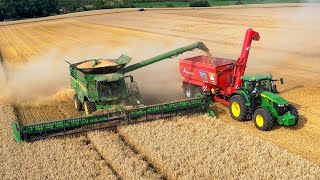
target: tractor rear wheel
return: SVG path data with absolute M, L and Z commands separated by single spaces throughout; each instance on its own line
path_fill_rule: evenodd
M 85 101 L 84 104 L 84 109 L 85 115 L 89 115 L 95 111 L 96 111 L 96 108 L 95 103 L 89 101 Z
M 296 117 L 296 121 L 294 125 L 298 124 L 299 120 L 299 114 L 297 110 L 293 105 L 289 104 L 288 107 L 291 114 Z
M 272 128 L 275 122 L 275 119 L 271 112 L 263 108 L 259 108 L 255 110 L 253 117 L 255 124 L 256 128 L 263 131 L 270 131 Z
M 233 119 L 234 119 L 238 121 L 243 121 L 247 120 L 248 110 L 248 108 L 245 104 L 245 98 L 241 95 L 235 95 L 231 97 L 229 101 L 229 107 L 230 113 Z
M 81 111 L 83 109 L 81 101 L 79 99 L 77 94 L 75 94 L 74 97 L 74 101 L 75 107 L 77 111 Z
M 194 97 L 194 91 L 195 89 L 194 85 L 190 84 L 186 84 L 185 86 L 184 84 L 184 91 L 187 98 L 191 98 Z

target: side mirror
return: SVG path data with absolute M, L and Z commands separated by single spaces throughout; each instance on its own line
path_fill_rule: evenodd
M 275 85 L 273 85 L 272 90 L 274 93 L 279 93 L 278 89 L 277 91 L 277 86 Z
M 280 78 L 281 85 L 282 84 L 284 84 L 284 82 L 283 78 Z

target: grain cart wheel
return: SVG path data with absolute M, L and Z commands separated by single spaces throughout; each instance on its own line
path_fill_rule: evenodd
M 199 96 L 200 98 L 203 94 L 203 92 L 201 87 L 195 87 L 194 90 L 194 96 L 197 97 Z
M 85 101 L 84 104 L 84 109 L 85 115 L 89 115 L 93 112 L 96 111 L 96 107 L 95 104 L 89 101 Z
M 81 111 L 83 107 L 82 108 L 82 104 L 77 95 L 78 94 L 74 95 L 74 100 L 75 108 L 79 111 Z
M 294 125 L 298 124 L 299 118 L 299 114 L 297 110 L 293 105 L 289 104 L 288 107 L 291 114 L 296 117 L 296 121 Z
M 194 89 L 195 89 L 193 85 L 189 84 L 185 84 L 187 85 L 184 85 L 184 91 L 187 98 L 192 98 L 194 95 Z
M 270 131 L 272 128 L 275 122 L 275 119 L 271 112 L 263 108 L 260 108 L 256 109 L 253 116 L 253 120 L 255 121 L 255 125 L 257 129 L 264 131 Z
M 237 120 L 238 121 L 245 121 L 248 113 L 248 108 L 249 107 L 245 106 L 245 100 L 243 96 L 241 95 L 235 95 L 231 97 L 229 101 L 229 107 L 230 113 L 233 119 Z

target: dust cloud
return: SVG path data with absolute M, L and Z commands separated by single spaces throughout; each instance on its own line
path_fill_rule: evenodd
M 34 60 L 17 68 L 0 64 L 0 84 L 1 86 L 0 97 L 8 99 L 14 104 L 25 105 L 32 105 L 34 106 L 46 104 L 53 104 L 62 101 L 70 100 L 75 92 L 70 89 L 70 83 L 68 65 L 63 59 L 73 63 L 88 59 L 99 58 L 114 59 L 118 58 L 121 54 L 125 54 L 133 58 L 132 62 L 129 65 L 158 55 L 174 49 L 188 45 L 195 42 L 182 39 L 178 41 L 167 40 L 159 41 L 155 43 L 155 39 L 132 39 L 129 44 L 119 47 L 98 46 L 84 47 L 79 47 L 68 50 L 54 49 L 44 55 L 34 58 Z M 171 100 L 182 99 L 181 78 L 179 73 L 178 58 L 175 57 L 171 59 L 167 59 L 129 73 L 134 76 L 135 81 L 137 81 L 143 98 L 146 103 L 157 103 Z M 196 53 L 194 52 L 189 52 L 188 55 Z M 181 55 L 178 57 L 186 57 L 186 55 Z
M 47 98 L 48 96 L 53 95 L 67 87 L 68 83 L 68 67 L 65 62 L 61 61 L 57 61 L 58 54 L 57 50 L 53 50 L 42 56 L 37 57 L 34 61 L 22 65 L 17 68 L 13 68 L 9 66 L 1 65 L 0 71 L 1 75 L 1 90 L 0 95 L 2 98 L 6 98 L 15 103 L 20 104 L 28 103 L 31 101 L 40 101 Z
M 310 4 L 306 3 L 290 9 L 290 11 L 273 9 L 273 17 L 269 17 L 274 19 L 274 25 L 267 28 L 257 28 L 257 30 L 261 36 L 261 40 L 253 45 L 261 47 L 262 50 L 254 49 L 252 52 L 253 57 L 260 60 L 254 61 L 248 61 L 250 67 L 254 67 L 254 69 L 250 68 L 252 70 L 259 68 L 263 70 L 268 69 L 264 72 L 270 72 L 274 70 L 278 70 L 286 66 L 291 66 L 293 67 L 298 66 L 302 69 L 308 69 L 315 72 L 320 73 L 320 67 L 312 65 L 315 63 L 320 63 L 320 55 L 319 50 L 320 46 L 320 42 L 315 40 L 315 39 L 319 33 L 320 11 L 319 12 L 320 4 Z M 308 1 L 312 3 L 316 1 Z

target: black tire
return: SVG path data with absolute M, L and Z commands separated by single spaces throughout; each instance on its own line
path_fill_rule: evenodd
M 271 112 L 263 108 L 259 108 L 254 111 L 253 119 L 255 123 L 256 128 L 263 131 L 270 131 L 275 123 L 275 119 Z
M 184 92 L 187 98 L 191 98 L 194 97 L 194 91 L 195 89 L 194 85 L 189 84 L 185 84 L 187 85 L 184 85 Z
M 74 101 L 75 107 L 77 111 L 81 111 L 83 108 L 83 106 L 76 93 L 74 96 Z
M 293 126 L 297 125 L 299 121 L 299 114 L 297 110 L 293 105 L 289 104 L 288 106 L 290 113 L 296 117 L 296 121 L 294 125 Z
M 195 98 L 198 94 L 203 95 L 203 92 L 201 87 L 195 87 L 194 92 L 194 96 Z
M 249 108 L 245 105 L 245 98 L 241 95 L 235 95 L 231 97 L 229 101 L 229 107 L 230 113 L 232 118 L 238 121 L 246 121 L 249 112 Z
M 85 115 L 89 115 L 95 111 L 96 111 L 96 108 L 95 103 L 89 101 L 85 101 L 84 104 L 84 109 Z

